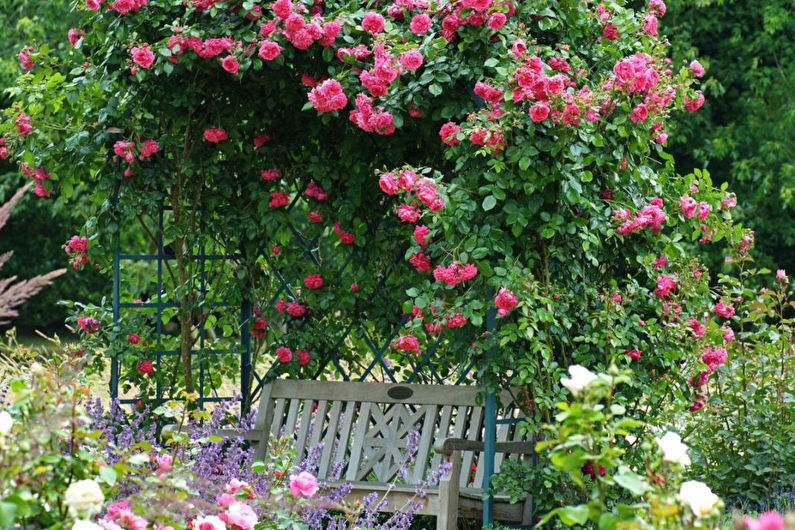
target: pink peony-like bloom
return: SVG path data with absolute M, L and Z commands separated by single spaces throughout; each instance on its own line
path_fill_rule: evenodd
M 202 516 L 198 517 L 192 521 L 192 526 L 194 530 L 226 530 L 226 524 L 217 516 L 211 515 L 213 516 Z
M 100 0 L 86 0 L 85 3 L 87 9 L 94 11 L 98 10 L 100 7 Z
M 497 313 L 501 316 L 505 316 L 518 304 L 518 298 L 513 292 L 504 288 L 500 288 L 495 298 L 494 302 L 498 309 Z
M 643 30 L 648 34 L 653 36 L 657 36 L 658 32 L 658 20 L 655 16 L 650 14 L 644 17 L 643 22 Z
M 414 238 L 420 246 L 425 246 L 430 243 L 424 239 L 430 234 L 430 230 L 427 226 L 421 225 L 417 225 L 412 233 Z
M 394 195 L 398 192 L 400 188 L 396 176 L 392 173 L 383 173 L 379 178 L 379 186 L 383 192 L 389 195 Z
M 348 102 L 347 98 L 343 91 L 340 82 L 330 79 L 325 81 L 311 90 L 308 97 L 314 108 L 320 112 L 328 112 L 336 110 L 340 110 L 346 106 Z
M 171 466 L 173 462 L 173 458 L 170 454 L 166 453 L 164 454 L 158 455 L 155 459 L 159 471 L 166 472 L 171 470 Z
M 539 102 L 530 107 L 529 114 L 533 122 L 540 122 L 546 119 L 549 115 L 550 111 L 550 105 L 546 102 Z
M 16 125 L 18 134 L 23 137 L 28 135 L 32 132 L 33 128 L 30 122 L 31 118 L 22 111 L 14 120 L 14 124 Z
M 248 505 L 242 502 L 235 502 L 227 506 L 227 509 L 219 514 L 219 518 L 236 530 L 253 530 L 258 521 L 258 517 L 252 508 Z
M 629 350 L 625 350 L 625 354 L 631 359 L 635 361 L 639 360 L 641 358 L 642 352 L 641 350 L 633 349 L 627 349 Z
M 293 11 L 293 6 L 290 0 L 278 0 L 270 5 L 271 10 L 281 19 L 286 19 Z
M 714 371 L 718 366 L 724 364 L 728 357 L 726 349 L 722 347 L 717 347 L 713 348 L 707 348 L 701 357 L 701 360 L 708 366 L 710 371 Z
M 145 69 L 150 68 L 154 62 L 155 56 L 153 52 L 151 51 L 148 42 L 141 47 L 132 47 L 131 54 L 133 62 Z
M 688 322 L 691 328 L 692 333 L 697 337 L 700 337 L 704 335 L 706 331 L 706 327 L 703 323 L 698 320 L 694 318 L 689 318 Z
M 674 278 L 666 274 L 663 274 L 657 278 L 657 286 L 653 293 L 657 297 L 662 298 L 666 298 L 670 293 L 670 292 L 676 288 L 676 283 Z
M 358 292 L 359 288 L 358 283 L 354 282 L 350 285 L 350 291 L 353 292 Z
M 306 306 L 297 302 L 289 302 L 287 305 L 287 313 L 291 316 L 295 318 L 301 317 L 305 315 L 307 311 Z
M 373 12 L 368 12 L 364 17 L 362 21 L 362 27 L 364 30 L 374 34 L 382 32 L 384 30 L 385 22 L 384 18 L 380 14 Z
M 445 326 L 452 329 L 463 326 L 468 322 L 465 316 L 459 313 L 456 313 L 450 317 L 445 320 Z
M 683 195 L 680 200 L 680 207 L 683 214 L 686 219 L 692 218 L 695 214 L 698 207 L 697 201 L 688 195 Z
M 129 344 L 135 345 L 139 343 L 141 339 L 139 335 L 130 333 L 132 334 L 127 334 L 127 340 Z
M 289 197 L 288 193 L 275 191 L 270 193 L 271 199 L 268 205 L 269 208 L 278 208 L 286 206 L 289 202 Z
M 498 12 L 494 12 L 490 17 L 487 24 L 492 29 L 496 31 L 503 27 L 507 21 L 507 17 L 504 13 Z
M 700 64 L 698 60 L 694 60 L 690 63 L 689 68 L 689 70 L 697 77 L 701 77 L 704 73 L 704 69 L 702 65 Z
M 617 27 L 614 24 L 610 23 L 603 28 L 603 37 L 611 41 L 619 39 L 620 35 Z
M 402 335 L 397 339 L 396 344 L 396 348 L 400 350 L 414 352 L 420 354 L 421 352 L 417 338 L 410 334 L 408 335 Z
M 79 40 L 84 34 L 83 30 L 79 30 L 75 28 L 68 29 L 67 36 L 68 40 L 71 46 L 75 46 Z
M 718 315 L 727 318 L 731 317 L 735 314 L 735 310 L 732 302 L 727 305 L 723 304 L 723 300 L 719 300 L 717 304 L 714 307 L 714 312 Z
M 660 269 L 667 266 L 667 259 L 665 255 L 661 255 L 652 263 L 652 267 L 656 269 Z
M 232 55 L 228 55 L 222 59 L 221 64 L 224 70 L 232 74 L 236 74 L 239 69 L 239 64 L 236 58 Z
M 397 207 L 397 214 L 400 219 L 405 222 L 415 223 L 419 219 L 421 214 L 420 210 L 411 206 L 406 204 L 403 204 Z
M 731 343 L 734 339 L 734 332 L 732 328 L 728 326 L 724 326 L 721 328 L 724 332 L 723 339 L 725 344 L 727 344 Z
M 91 317 L 81 316 L 77 320 L 77 325 L 86 333 L 92 333 L 98 330 L 100 326 L 100 321 Z
M 323 215 L 316 211 L 313 211 L 308 213 L 308 217 L 310 221 L 315 223 L 319 223 L 323 221 Z
M 280 45 L 276 42 L 265 40 L 260 45 L 259 49 L 258 56 L 264 60 L 270 61 L 274 59 L 279 56 L 282 50 Z
M 743 522 L 748 530 L 784 530 L 785 526 L 785 521 L 781 514 L 775 511 L 769 511 L 761 514 L 758 519 L 754 519 L 748 516 L 744 517 Z
M 416 35 L 422 35 L 428 32 L 431 26 L 431 20 L 429 16 L 425 14 L 417 14 L 412 17 L 409 28 L 410 28 L 410 31 Z
M 788 278 L 784 269 L 777 269 L 776 274 L 777 279 L 785 283 L 788 283 Z
M 276 355 L 278 360 L 283 363 L 287 363 L 291 361 L 293 357 L 292 352 L 290 349 L 284 346 L 280 346 L 280 347 L 276 349 Z
M 690 99 L 685 95 L 684 105 L 687 110 L 691 112 L 694 112 L 700 108 L 704 104 L 705 98 L 703 94 L 700 91 L 696 93 L 696 99 Z
M 273 181 L 279 179 L 281 176 L 281 171 L 277 168 L 271 168 L 269 169 L 261 170 L 261 178 L 266 181 Z
M 32 70 L 35 65 L 35 63 L 30 59 L 29 52 L 32 52 L 34 50 L 31 48 L 27 48 L 20 51 L 17 56 L 20 63 L 20 67 L 24 70 L 28 71 Z
M 423 58 L 421 53 L 416 49 L 411 49 L 399 55 L 398 61 L 402 66 L 408 70 L 416 70 L 421 66 L 423 62 Z
M 409 263 L 414 266 L 417 272 L 426 272 L 432 270 L 432 265 L 429 258 L 421 251 L 420 251 L 413 254 L 409 259 Z
M 298 358 L 297 364 L 300 366 L 305 366 L 311 361 L 311 357 L 308 351 L 302 350 L 296 350 L 296 354 Z
M 697 215 L 698 219 L 703 221 L 707 218 L 709 214 L 711 209 L 709 204 L 705 201 L 701 201 L 698 205 L 698 211 Z
M 319 488 L 318 482 L 315 476 L 308 472 L 303 471 L 295 475 L 290 475 L 289 480 L 289 487 L 291 492 L 294 497 L 298 497 L 303 496 L 309 498 L 313 497 Z
M 649 8 L 650 12 L 656 15 L 660 16 L 664 16 L 666 12 L 666 6 L 663 0 L 649 0 Z
M 222 128 L 208 128 L 204 131 L 203 135 L 206 140 L 213 143 L 218 143 L 227 140 L 228 138 L 227 132 Z
M 310 274 L 305 277 L 303 281 L 305 286 L 310 289 L 318 289 L 324 285 L 324 281 L 321 274 Z
M 137 367 L 138 372 L 142 374 L 150 375 L 154 373 L 154 366 L 152 362 L 153 361 L 145 360 L 139 363 Z
M 454 122 L 451 121 L 444 124 L 441 128 L 439 134 L 443 142 L 444 143 L 451 146 L 455 145 L 459 143 L 457 136 L 457 134 L 461 132 L 461 127 Z

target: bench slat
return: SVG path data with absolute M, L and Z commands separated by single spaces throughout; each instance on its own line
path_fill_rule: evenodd
M 310 399 L 308 400 L 303 400 L 303 410 L 301 416 L 300 426 L 297 430 L 295 444 L 296 457 L 294 464 L 298 465 L 303 459 L 308 449 L 307 444 L 309 433 L 309 429 L 313 414 L 313 409 L 314 401 Z
M 362 461 L 364 441 L 370 426 L 370 410 L 373 404 L 369 402 L 364 402 L 361 406 L 356 422 L 353 443 L 351 447 L 350 458 L 348 464 L 348 468 L 346 472 L 346 480 L 351 481 L 355 481 Z
M 318 475 L 322 477 L 328 477 L 332 469 L 332 455 L 335 449 L 335 444 L 340 416 L 342 409 L 343 402 L 339 401 L 334 401 L 329 412 L 326 434 L 324 438 L 324 444 L 318 468 Z
M 414 483 L 419 483 L 425 478 L 430 452 L 434 439 L 437 415 L 438 415 L 438 405 L 431 405 L 426 407 L 415 463 L 414 473 L 412 478 Z
M 462 386 L 446 386 L 443 391 L 439 391 L 439 385 L 407 384 L 376 383 L 368 382 L 347 382 L 307 381 L 280 379 L 273 382 L 272 396 L 275 398 L 300 399 L 312 398 L 316 400 L 325 399 L 329 401 L 346 401 L 392 403 L 405 403 L 431 405 L 460 405 L 475 406 L 477 396 L 480 390 L 476 387 Z M 393 398 L 387 393 L 396 387 L 400 387 L 411 391 L 411 395 L 404 398 Z
M 436 441 L 443 440 L 449 437 L 449 429 L 452 412 L 452 406 L 443 406 L 441 412 L 438 427 L 436 433 Z M 434 456 L 431 463 L 431 470 L 437 469 L 441 465 L 442 455 L 437 453 Z
M 271 425 L 271 433 L 276 437 L 281 436 L 281 427 L 286 401 L 283 399 L 276 399 L 275 401 L 272 424 Z
M 482 439 L 482 422 L 484 409 L 481 407 L 474 407 L 472 409 L 468 427 L 467 439 L 475 441 Z M 474 456 L 474 452 L 468 451 L 462 452 L 462 463 L 459 484 L 459 488 L 467 487 L 469 479 L 471 475 L 471 467 Z
M 317 409 L 315 413 L 315 420 L 312 426 L 311 441 L 308 449 L 311 450 L 319 444 L 323 435 L 325 434 L 326 412 L 328 402 L 325 399 L 318 402 Z M 332 438 L 329 441 L 333 440 L 334 433 L 330 433 Z M 328 439 L 327 435 L 324 439 Z

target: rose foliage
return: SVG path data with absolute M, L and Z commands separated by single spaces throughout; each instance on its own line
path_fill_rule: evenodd
M 706 171 L 679 177 L 664 149 L 669 121 L 698 109 L 705 101 L 696 84 L 704 69 L 697 61 L 671 64 L 662 32 L 666 7 L 661 0 L 634 9 L 622 2 L 457 0 L 436 2 L 402 0 L 376 6 L 358 2 L 91 0 L 76 5 L 82 16 L 68 61 L 48 56 L 46 49 L 24 49 L 19 58 L 23 69 L 4 128 L 4 146 L 44 200 L 73 204 L 85 211 L 87 244 L 69 248 L 69 259 L 105 265 L 122 227 L 138 223 L 171 258 L 156 288 L 121 286 L 128 295 L 171 301 L 180 332 L 174 362 L 143 358 L 146 342 L 119 340 L 128 335 L 146 336 L 143 319 L 112 328 L 92 314 L 77 320 L 84 336 L 112 341 L 111 354 L 124 353 L 125 371 L 141 378 L 166 375 L 191 392 L 197 387 L 194 328 L 207 330 L 222 319 L 211 309 L 213 300 L 252 300 L 256 311 L 248 324 L 257 354 L 277 359 L 280 371 L 311 376 L 347 329 L 357 328 L 340 352 L 350 366 L 363 365 L 364 344 L 392 344 L 387 358 L 399 369 L 411 369 L 425 356 L 444 368 L 475 359 L 481 379 L 525 386 L 530 430 L 549 418 L 562 393 L 555 381 L 575 362 L 596 369 L 614 364 L 635 364 L 636 381 L 620 390 L 628 408 L 642 406 L 653 415 L 696 413 L 705 406 L 712 374 L 727 362 L 730 337 L 748 338 L 737 325 L 738 291 L 710 288 L 710 274 L 698 259 L 700 247 L 714 244 L 745 260 L 753 244 L 753 235 L 731 221 L 736 196 L 714 186 Z M 206 272 L 194 258 L 206 252 L 233 258 L 212 268 L 211 297 L 203 287 Z M 152 227 L 166 205 L 167 228 L 160 242 Z M 402 317 L 407 323 L 398 337 L 391 332 Z M 484 332 L 494 316 L 497 332 Z M 774 376 L 786 381 L 788 368 Z

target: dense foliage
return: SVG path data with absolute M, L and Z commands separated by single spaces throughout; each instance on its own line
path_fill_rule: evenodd
M 727 278 L 716 288 L 699 257 L 701 248 L 715 248 L 744 263 L 754 243 L 754 235 L 732 221 L 737 197 L 701 170 L 679 177 L 665 148 L 673 115 L 699 110 L 705 99 L 697 87 L 704 68 L 697 60 L 673 63 L 659 29 L 667 8 L 661 0 L 633 9 L 620 2 L 501 2 L 478 0 L 399 2 L 384 7 L 349 1 L 305 2 L 88 0 L 77 4 L 81 22 L 69 32 L 70 54 L 66 62 L 42 47 L 22 51 L 20 65 L 28 71 L 11 91 L 3 148 L 36 184 L 36 195 L 60 208 L 71 204 L 88 218 L 84 230 L 66 243 L 67 257 L 76 269 L 105 265 L 125 228 L 138 223 L 150 237 L 144 246 L 170 255 L 166 270 L 138 269 L 146 282 L 122 285 L 124 298 L 142 309 L 115 325 L 106 307 L 75 306 L 86 353 L 120 356 L 128 391 L 148 400 L 158 383 L 210 392 L 240 367 L 202 354 L 209 342 L 237 338 L 237 320 L 215 309 L 217 300 L 251 300 L 256 310 L 241 332 L 253 337 L 257 355 L 276 360 L 278 371 L 311 377 L 345 331 L 357 325 L 359 334 L 345 341 L 340 355 L 349 367 L 361 365 L 364 342 L 391 343 L 387 359 L 399 369 L 410 369 L 424 356 L 447 368 L 475 360 L 480 381 L 523 386 L 530 431 L 550 422 L 563 392 L 556 382 L 575 362 L 596 369 L 632 364 L 637 377 L 614 397 L 616 403 L 656 424 L 677 424 L 694 413 L 694 437 L 711 406 L 707 396 L 724 392 L 719 378 L 729 357 L 746 364 L 749 350 L 772 356 L 762 337 L 768 322 L 760 317 L 754 332 L 745 327 L 754 297 Z M 783 363 L 761 383 L 782 386 L 775 394 L 784 418 L 792 399 L 790 367 Z M 179 333 L 169 344 L 154 344 L 153 334 L 173 316 Z M 233 256 L 206 269 L 196 258 L 208 254 Z M 792 468 L 781 459 L 771 468 L 775 483 Z M 163 315 L 145 304 L 156 298 L 175 306 Z M 747 371 L 741 391 L 725 405 L 749 400 Z M 781 335 L 773 341 L 787 359 L 792 347 Z M 166 229 L 160 238 L 155 227 L 164 205 Z M 167 359 L 152 353 L 153 346 L 176 353 Z M 391 333 L 402 320 L 406 325 L 396 338 Z
M 696 167 L 706 167 L 722 181 L 727 181 L 742 200 L 740 214 L 748 226 L 756 230 L 759 252 L 771 263 L 791 269 L 795 260 L 795 233 L 788 223 L 781 224 L 778 220 L 791 217 L 794 203 L 795 168 L 791 154 L 795 145 L 795 102 L 792 97 L 795 84 L 795 51 L 791 45 L 795 35 L 791 2 L 784 0 L 746 2 L 703 0 L 695 1 L 675 0 L 668 3 L 670 32 L 675 58 L 686 58 L 697 52 L 706 69 L 704 92 L 707 98 L 703 111 L 692 119 L 678 124 L 670 146 L 680 168 L 686 171 Z

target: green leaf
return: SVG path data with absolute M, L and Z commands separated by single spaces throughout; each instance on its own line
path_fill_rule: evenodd
M 0 501 L 0 526 L 5 528 L 10 527 L 14 522 L 15 516 L 17 509 L 16 504 Z
M 643 482 L 640 476 L 632 471 L 627 466 L 621 466 L 618 473 L 614 477 L 615 482 L 635 495 L 641 495 L 646 491 L 647 487 Z
M 117 478 L 117 472 L 111 467 L 104 466 L 100 468 L 99 473 L 101 480 L 107 484 L 112 487 L 115 485 Z
M 563 523 L 569 526 L 576 525 L 574 524 L 583 525 L 588 519 L 589 509 L 587 505 L 580 505 L 576 506 L 568 506 L 560 510 L 558 514 Z
M 488 211 L 492 209 L 496 206 L 497 200 L 493 195 L 490 195 L 483 199 L 482 207 L 484 211 Z
M 441 95 L 443 91 L 442 86 L 436 83 L 434 83 L 429 86 L 429 91 L 432 95 L 437 96 Z

